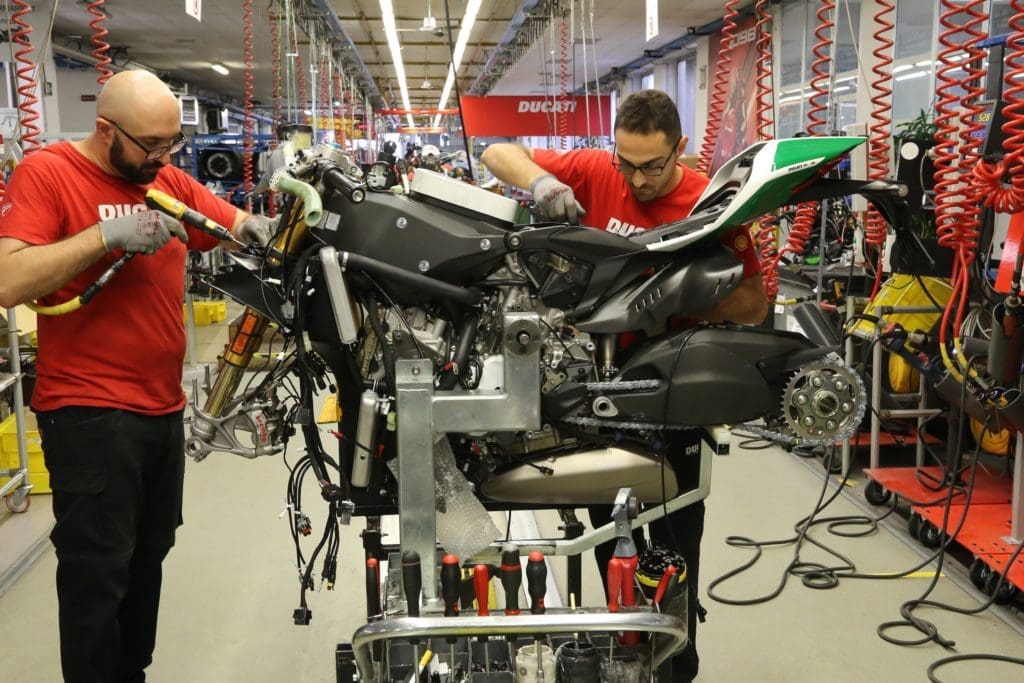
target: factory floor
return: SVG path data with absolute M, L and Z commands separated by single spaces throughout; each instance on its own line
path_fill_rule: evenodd
M 843 580 L 832 590 L 809 589 L 792 576 L 777 599 L 751 606 L 725 605 L 708 597 L 709 582 L 751 558 L 753 551 L 727 546 L 726 537 L 737 535 L 762 540 L 791 538 L 795 524 L 814 509 L 826 477 L 819 460 L 806 460 L 778 449 L 746 450 L 734 436 L 731 454 L 713 458 L 712 492 L 708 500 L 700 595 L 709 615 L 700 629 L 701 681 L 711 683 L 857 681 L 924 681 L 930 663 L 952 654 L 990 653 L 1019 658 L 1024 650 L 1024 616 L 1002 607 L 969 617 L 929 608 L 916 611 L 957 644 L 954 652 L 933 643 L 907 648 L 885 642 L 875 633 L 879 623 L 899 620 L 901 603 L 920 597 L 932 581 L 930 568 L 898 580 Z M 292 611 L 298 604 L 298 582 L 284 509 L 287 471 L 279 456 L 252 461 L 216 453 L 201 463 L 187 462 L 184 526 L 166 563 L 158 647 L 147 679 L 154 682 L 226 683 L 335 682 L 334 649 L 364 622 L 360 519 L 343 529 L 336 590 L 320 589 L 309 597 L 313 621 L 306 627 L 292 625 Z M 38 555 L 0 597 L 0 680 L 13 682 L 60 681 L 54 588 L 55 556 L 45 537 L 51 522 L 48 496 L 40 495 L 26 514 L 12 515 L 0 507 L 0 577 L 20 559 Z M 831 535 L 820 525 L 809 533 L 840 551 L 864 574 L 897 573 L 921 563 L 925 549 L 907 537 L 904 518 L 894 514 L 866 537 L 848 538 Z M 716 589 L 732 600 L 747 600 L 775 590 L 793 556 L 793 545 L 768 549 L 755 568 Z M 969 609 L 981 603 L 983 597 L 969 585 L 964 567 L 953 561 L 946 566 L 930 598 Z M 965 662 L 942 668 L 937 674 L 941 681 L 1021 680 L 1021 669 L 1008 664 Z M 878 515 L 880 508 L 865 509 L 861 477 L 855 476 L 824 515 Z M 225 324 L 198 328 L 196 351 L 201 362 L 214 359 L 228 338 Z M 583 559 L 584 604 L 598 604 L 601 593 L 593 561 Z M 315 529 L 321 528 L 324 510 L 312 492 L 304 498 Z M 835 559 L 806 544 L 800 559 L 835 564 Z M 555 514 L 537 515 L 543 533 L 557 535 Z M 553 560 L 557 583 L 564 587 L 564 562 Z M 890 634 L 915 640 L 917 633 L 901 627 Z M 829 493 L 841 478 L 831 476 Z

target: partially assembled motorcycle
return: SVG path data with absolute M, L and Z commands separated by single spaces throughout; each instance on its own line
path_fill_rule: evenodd
M 233 254 L 235 266 L 205 283 L 246 306 L 213 385 L 194 408 L 187 452 L 198 460 L 218 450 L 249 457 L 279 454 L 297 430 L 333 519 L 398 513 L 406 574 L 393 556 L 387 578 L 379 576 L 380 547 L 368 550 L 368 625 L 355 634 L 352 656 L 362 680 L 404 680 L 419 664 L 414 656 L 399 657 L 398 642 L 458 641 L 447 660 L 449 680 L 471 679 L 476 662 L 467 635 L 504 635 L 514 650 L 516 637 L 539 645 L 585 632 L 632 653 L 645 676 L 686 641 L 684 620 L 660 611 L 658 599 L 637 607 L 630 576 L 617 602 L 599 610 L 544 610 L 527 563 L 532 614 L 465 617 L 418 616 L 421 609 L 452 614 L 449 560 L 435 560 L 437 539 L 459 566 L 488 565 L 518 592 L 518 558 L 537 551 L 571 555 L 615 537 L 628 560 L 628 530 L 707 495 L 710 467 L 702 462 L 700 486 L 684 491 L 664 452 L 670 432 L 735 424 L 777 441 L 810 445 L 834 444 L 853 435 L 866 410 L 864 383 L 835 353 L 796 333 L 725 323 L 677 328 L 672 321 L 709 307 L 740 284 L 743 267 L 721 243 L 722 235 L 786 204 L 858 193 L 866 196 L 891 220 L 901 209 L 898 186 L 887 183 L 828 179 L 826 173 L 864 138 L 823 137 L 766 141 L 754 145 L 722 166 L 688 218 L 628 237 L 561 223 L 516 224 L 517 202 L 436 173 L 418 170 L 407 193 L 364 181 L 360 168 L 331 145 L 300 149 L 288 141 L 275 151 L 265 184 L 287 196 L 277 234 L 265 251 L 252 248 Z M 521 539 L 502 556 L 501 533 L 473 527 L 484 509 L 558 508 L 615 502 L 616 520 L 582 538 L 553 541 Z M 261 375 L 238 389 L 269 325 L 286 341 Z M 330 431 L 338 449 L 326 449 L 313 410 L 316 392 L 331 389 L 340 415 Z M 309 533 L 307 518 L 296 510 L 295 534 Z M 324 562 L 322 575 L 333 582 L 333 566 Z M 321 548 L 333 544 L 327 530 Z

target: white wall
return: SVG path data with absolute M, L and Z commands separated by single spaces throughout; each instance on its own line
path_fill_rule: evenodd
M 56 93 L 60 108 L 60 125 L 54 128 L 63 134 L 75 134 L 88 133 L 93 129 L 96 112 L 96 101 L 84 102 L 80 99 L 84 95 L 97 95 L 100 88 L 97 79 L 99 73 L 94 67 L 87 70 L 61 69 L 55 74 Z

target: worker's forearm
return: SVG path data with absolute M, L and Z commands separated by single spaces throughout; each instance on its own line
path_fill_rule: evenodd
M 106 253 L 98 224 L 66 239 L 48 245 L 27 246 L 4 254 L 0 259 L 0 270 L 4 273 L 0 287 L 0 306 L 8 307 L 35 300 L 53 292 L 97 261 Z
M 528 190 L 532 182 L 537 178 L 549 173 L 534 162 L 528 150 L 520 145 L 512 143 L 496 143 L 489 146 L 482 155 L 481 160 L 494 175 L 505 183 Z

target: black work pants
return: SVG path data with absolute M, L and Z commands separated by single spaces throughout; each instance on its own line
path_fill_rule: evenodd
M 55 525 L 50 537 L 56 549 L 61 665 L 67 683 L 144 682 L 144 670 L 151 662 L 155 641 L 163 559 L 174 543 L 176 527 L 180 525 L 184 463 L 184 432 L 181 411 L 161 416 L 149 416 L 109 408 L 69 407 L 38 414 L 45 461 L 50 474 Z
M 699 664 L 696 642 L 699 605 L 697 596 L 700 562 L 700 545 L 704 528 L 705 508 L 704 501 L 698 501 L 652 523 L 648 527 L 651 545 L 674 549 L 682 555 L 687 566 L 688 606 L 687 617 L 688 643 L 672 660 L 672 683 L 687 683 L 697 676 Z M 668 459 L 676 473 L 680 492 L 695 488 L 699 481 L 700 458 L 691 452 L 695 446 L 699 455 L 700 441 L 699 431 L 670 432 L 668 449 Z M 607 592 L 607 568 L 616 546 L 615 540 L 596 546 L 594 551 L 603 586 Z M 596 528 L 610 521 L 612 506 L 588 507 L 591 524 Z M 639 551 L 645 544 L 642 529 L 634 529 L 633 536 Z

